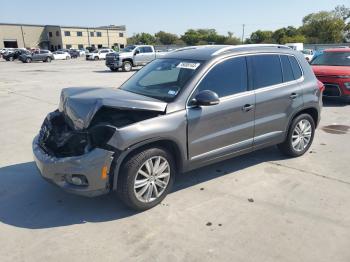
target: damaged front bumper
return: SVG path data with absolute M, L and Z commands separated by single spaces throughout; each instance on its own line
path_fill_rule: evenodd
M 103 149 L 96 148 L 82 155 L 69 157 L 57 157 L 50 155 L 43 150 L 39 142 L 39 136 L 35 136 L 32 146 L 33 148 L 34 159 L 42 177 L 67 191 L 76 194 L 91 197 L 108 193 L 110 189 L 109 180 L 109 175 L 114 152 Z M 72 183 L 72 177 L 76 177 L 83 178 L 83 184 L 79 185 Z

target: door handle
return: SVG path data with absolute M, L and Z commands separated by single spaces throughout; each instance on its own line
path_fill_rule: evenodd
M 290 95 L 290 99 L 294 99 L 298 97 L 298 94 L 297 93 L 293 93 Z
M 247 104 L 243 106 L 242 109 L 244 112 L 247 112 L 253 109 L 254 107 L 254 105 Z

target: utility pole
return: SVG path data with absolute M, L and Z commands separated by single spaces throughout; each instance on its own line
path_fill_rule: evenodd
M 244 41 L 245 27 L 245 24 L 242 24 L 242 39 L 241 40 L 243 45 Z

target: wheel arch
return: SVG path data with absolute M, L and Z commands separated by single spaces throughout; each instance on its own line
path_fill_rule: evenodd
M 302 108 L 293 114 L 290 118 L 288 123 L 286 132 L 284 133 L 287 135 L 289 131 L 289 129 L 291 125 L 293 120 L 300 115 L 305 113 L 310 115 L 313 119 L 315 124 L 315 128 L 317 127 L 320 119 L 319 113 L 319 109 L 315 108 L 317 107 L 308 107 Z
M 133 67 L 134 65 L 133 59 L 129 58 L 126 58 L 121 61 L 124 63 L 126 61 L 130 62 L 132 65 Z
M 171 139 L 165 138 L 156 138 L 154 139 L 150 139 L 136 144 L 123 151 L 118 155 L 116 160 L 112 164 L 112 168 L 110 178 L 110 184 L 114 186 L 112 186 L 112 190 L 116 190 L 119 178 L 121 168 L 126 161 L 132 156 L 137 153 L 149 148 L 155 147 L 159 147 L 164 148 L 173 154 L 177 172 L 182 172 L 184 163 L 183 160 L 185 156 L 180 149 L 179 145 L 175 141 Z

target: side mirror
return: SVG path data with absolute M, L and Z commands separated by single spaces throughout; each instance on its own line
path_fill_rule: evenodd
M 141 52 L 138 50 L 136 50 L 134 54 L 135 55 L 139 54 Z
M 191 105 L 200 106 L 210 106 L 219 104 L 220 100 L 218 94 L 210 90 L 202 90 L 204 91 L 200 91 L 191 102 Z

